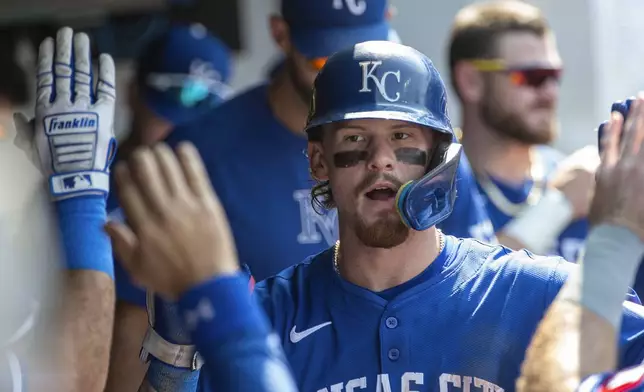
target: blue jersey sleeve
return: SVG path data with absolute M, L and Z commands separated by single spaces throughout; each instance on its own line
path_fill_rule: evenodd
M 209 381 L 215 390 L 223 391 L 294 392 L 296 387 L 282 351 L 279 339 L 271 333 L 269 324 L 257 301 L 249 293 L 247 275 L 242 273 L 235 276 L 216 278 L 194 288 L 185 294 L 179 301 L 179 306 L 189 328 L 194 342 L 204 359 Z

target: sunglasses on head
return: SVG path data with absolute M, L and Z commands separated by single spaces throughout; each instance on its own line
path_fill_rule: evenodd
M 533 66 L 515 66 L 511 67 L 506 65 L 503 60 L 493 59 L 483 59 L 479 60 L 472 60 L 471 63 L 478 70 L 482 72 L 500 72 L 508 75 L 512 83 L 517 86 L 528 86 L 534 88 L 540 87 L 549 80 L 553 80 L 558 83 L 561 79 L 562 69 L 557 67 Z
M 328 58 L 326 57 L 318 57 L 320 58 L 309 59 L 308 62 L 311 67 L 315 70 L 319 72 L 322 69 L 326 62 Z

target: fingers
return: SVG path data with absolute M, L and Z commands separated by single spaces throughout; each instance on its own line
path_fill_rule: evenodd
M 207 172 L 196 148 L 192 144 L 186 143 L 178 147 L 176 156 L 166 144 L 160 144 L 151 149 L 146 148 L 137 150 L 128 164 L 121 163 L 117 165 L 115 172 L 117 187 L 117 191 L 127 217 L 135 232 L 148 220 L 157 217 L 166 215 L 172 208 L 176 200 L 188 201 L 193 195 L 202 200 L 206 199 L 218 201 L 210 183 Z
M 130 272 L 137 269 L 135 265 L 138 261 L 136 256 L 137 242 L 137 238 L 130 228 L 121 223 L 110 221 L 105 226 L 105 230 L 108 236 L 110 237 L 113 250 L 116 256 L 123 266 Z
M 186 194 L 188 190 L 188 185 L 186 181 L 186 177 L 177 158 L 170 148 L 165 143 L 161 143 L 154 147 L 154 153 L 167 187 L 167 191 L 170 195 L 177 196 L 181 196 Z
M 611 115 L 611 119 L 604 125 L 601 143 L 601 161 L 610 166 L 614 165 L 620 157 L 620 142 L 622 135 L 624 119 L 621 113 L 617 112 L 613 112 Z
M 194 195 L 201 199 L 209 197 L 217 199 L 216 195 L 210 182 L 208 174 L 200 155 L 198 151 L 192 143 L 181 143 L 177 149 L 177 155 L 181 164 L 186 181 L 190 189 Z
M 115 169 L 115 177 L 119 201 L 129 224 L 135 232 L 138 232 L 151 217 L 143 197 L 140 192 L 137 185 L 132 178 L 130 171 L 126 163 L 120 162 Z
M 53 93 L 53 74 L 54 52 L 55 48 L 54 41 L 51 37 L 47 37 L 41 44 L 39 48 L 38 59 L 36 104 L 42 106 L 47 105 L 51 102 Z
M 54 63 L 54 82 L 56 99 L 71 101 L 71 88 L 72 66 L 72 52 L 73 30 L 67 26 L 58 31 L 56 39 L 56 45 Z
M 644 97 L 640 94 L 635 101 L 631 104 L 627 119 L 625 121 L 621 145 L 622 153 L 624 157 L 633 155 L 638 153 L 640 149 L 642 141 L 644 140 Z
M 84 33 L 78 33 L 73 36 L 74 64 L 74 101 L 89 106 L 92 100 L 91 93 L 92 88 L 91 71 L 91 49 L 89 37 Z
M 165 183 L 165 175 L 162 171 L 156 156 L 149 148 L 141 148 L 134 152 L 134 153 L 129 165 L 130 172 L 133 178 L 136 182 L 136 186 L 139 194 L 143 197 L 148 209 L 159 215 L 163 215 L 166 213 L 168 196 L 169 194 L 168 188 Z
M 115 65 L 112 57 L 107 54 L 101 54 L 99 58 L 99 67 L 98 71 L 99 75 L 99 79 L 97 85 L 97 90 L 96 94 L 97 102 L 107 101 L 108 102 L 114 102 L 116 98 L 115 81 Z

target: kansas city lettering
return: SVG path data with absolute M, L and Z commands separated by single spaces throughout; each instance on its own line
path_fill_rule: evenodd
M 318 390 L 317 392 L 356 392 L 360 391 L 383 392 L 420 392 L 425 382 L 423 373 L 411 372 L 406 372 L 400 378 L 400 380 L 391 379 L 389 374 L 378 374 L 374 385 L 369 385 L 366 377 L 355 378 L 343 383 L 338 383 Z M 462 391 L 465 392 L 504 392 L 504 389 L 490 382 L 480 378 L 468 376 L 462 376 L 453 374 L 443 373 L 439 379 L 440 392 Z
M 44 117 L 45 127 L 47 134 L 53 134 L 74 133 L 91 132 L 96 131 L 98 127 L 98 115 L 95 113 L 72 113 L 68 114 L 61 114 Z

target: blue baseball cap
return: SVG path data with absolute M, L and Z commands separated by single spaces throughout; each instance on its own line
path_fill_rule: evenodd
M 297 50 L 309 59 L 324 58 L 329 56 L 336 52 L 361 42 L 370 41 L 383 41 L 388 40 L 390 28 L 386 15 L 388 8 L 388 0 L 282 0 L 281 12 L 284 19 L 289 26 L 292 41 Z
M 187 123 L 201 116 L 226 99 L 230 94 L 231 90 L 228 84 L 231 74 L 231 54 L 225 44 L 209 33 L 203 25 L 193 24 L 191 25 L 174 25 L 145 47 L 138 63 L 137 78 L 145 102 L 155 114 L 176 125 Z

